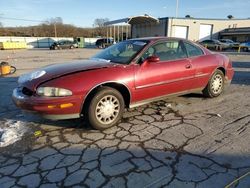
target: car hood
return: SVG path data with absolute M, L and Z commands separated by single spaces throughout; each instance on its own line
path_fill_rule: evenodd
M 45 76 L 50 77 L 56 77 L 64 75 L 87 70 L 103 68 L 115 65 L 115 64 L 105 61 L 90 60 L 86 60 L 84 61 L 76 62 L 72 62 L 60 64 L 55 64 L 44 67 L 44 68 L 41 69 L 46 71 L 46 72 Z
M 71 62 L 60 64 L 55 64 L 44 67 L 39 69 L 41 71 L 45 71 L 46 73 L 42 76 L 38 78 L 30 80 L 28 80 L 23 83 L 18 83 L 30 89 L 34 89 L 35 88 L 42 83 L 46 82 L 46 81 L 60 77 L 66 75 L 79 72 L 104 68 L 112 67 L 118 65 L 107 61 L 95 60 L 86 60 L 84 61 Z

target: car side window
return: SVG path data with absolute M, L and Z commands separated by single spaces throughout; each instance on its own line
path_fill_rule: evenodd
M 154 55 L 158 56 L 160 59 L 160 61 L 166 61 L 179 59 L 188 57 L 183 46 L 180 41 L 165 41 L 167 42 L 159 43 L 157 44 L 152 47 L 154 50 Z
M 184 45 L 188 54 L 189 58 L 190 57 L 200 56 L 204 54 L 202 50 L 199 48 L 189 43 L 185 42 L 184 41 Z
M 146 59 L 151 56 L 156 56 L 160 58 L 160 61 L 165 61 L 174 60 L 178 59 L 187 58 L 187 54 L 185 50 L 185 48 L 182 42 L 180 41 L 168 41 L 164 42 L 158 43 L 148 48 L 146 52 L 142 55 L 139 61 L 139 63 L 141 63 Z

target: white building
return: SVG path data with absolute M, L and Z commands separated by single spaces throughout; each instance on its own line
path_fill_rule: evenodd
M 131 34 L 132 38 L 160 36 L 174 37 L 185 38 L 193 41 L 197 41 L 207 39 L 219 39 L 219 33 L 226 29 L 231 28 L 237 28 L 250 27 L 250 19 L 218 19 L 196 18 L 179 18 L 169 17 L 161 18 L 157 19 L 147 15 L 142 16 L 138 16 L 122 19 L 115 21 L 108 22 L 107 25 L 112 24 L 120 22 L 128 22 L 131 26 Z M 243 42 L 250 39 L 243 37 L 241 42 Z

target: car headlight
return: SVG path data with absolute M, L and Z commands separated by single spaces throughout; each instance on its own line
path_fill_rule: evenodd
M 18 83 L 23 83 L 27 81 L 31 81 L 31 80 L 39 78 L 46 74 L 46 71 L 42 70 L 38 70 L 27 74 L 21 75 L 18 80 Z
M 49 87 L 39 87 L 36 92 L 37 94 L 41 96 L 52 97 L 59 97 L 70 96 L 72 95 L 72 91 L 65 89 L 61 88 Z

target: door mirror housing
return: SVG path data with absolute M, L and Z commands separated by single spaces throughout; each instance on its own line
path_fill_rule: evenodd
M 149 63 L 155 63 L 160 61 L 160 58 L 158 56 L 152 55 L 154 56 L 150 56 L 146 58 L 144 62 Z

